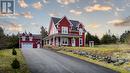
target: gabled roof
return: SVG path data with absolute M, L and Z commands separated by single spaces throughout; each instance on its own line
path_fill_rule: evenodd
M 72 23 L 72 30 L 77 31 L 78 31 L 77 28 L 80 23 L 79 21 L 74 20 L 70 20 L 68 21 Z M 63 18 L 52 17 L 52 19 L 56 28 L 57 28 L 57 23 Z
M 57 23 L 61 20 L 61 18 L 52 17 L 52 19 L 55 25 Z

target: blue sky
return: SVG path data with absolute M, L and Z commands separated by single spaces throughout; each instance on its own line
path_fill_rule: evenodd
M 128 24 L 122 24 L 126 21 L 124 19 L 130 16 L 130 0 L 15 0 L 15 14 L 11 16 L 5 16 L 1 14 L 0 15 L 0 26 L 4 28 L 5 32 L 6 33 L 10 34 L 13 33 L 24 32 L 25 30 L 28 32 L 34 33 L 35 34 L 39 34 L 40 30 L 41 25 L 42 26 L 46 27 L 46 29 L 48 29 L 50 21 L 51 16 L 56 17 L 60 17 L 67 16 L 68 19 L 77 20 L 83 23 L 85 27 L 86 30 L 91 33 L 100 37 L 107 32 L 108 32 L 109 28 L 111 30 L 111 34 L 114 34 L 118 36 L 124 32 L 126 30 L 130 30 L 130 22 L 126 23 Z

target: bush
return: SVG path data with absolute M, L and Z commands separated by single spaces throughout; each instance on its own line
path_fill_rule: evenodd
M 14 47 L 12 50 L 12 55 L 17 55 L 17 53 Z
M 17 69 L 20 68 L 20 64 L 18 60 L 15 58 L 15 59 L 11 65 L 13 69 Z

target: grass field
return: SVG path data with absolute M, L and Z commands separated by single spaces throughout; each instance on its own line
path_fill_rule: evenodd
M 121 45 L 101 45 L 93 47 L 62 47 L 60 51 L 57 52 L 63 53 L 74 57 L 75 57 L 88 61 L 102 66 L 112 69 L 118 71 L 122 73 L 130 73 L 130 71 L 126 69 L 129 68 L 130 68 L 130 51 L 130 45 L 125 45 L 119 44 Z M 89 52 L 89 53 L 98 55 L 103 56 L 109 56 L 121 58 L 128 59 L 129 61 L 129 62 L 128 62 L 124 64 L 119 66 L 115 66 L 111 63 L 109 64 L 103 61 L 94 60 L 87 57 L 76 54 L 71 53 L 73 52 L 67 52 L 70 50 L 76 50 Z
M 17 53 L 16 58 L 17 58 L 20 63 L 20 69 L 15 70 L 11 68 L 11 64 L 12 62 L 15 58 L 15 56 L 12 55 L 12 49 L 6 49 L 4 50 L 0 50 L 0 73 L 30 73 L 30 71 L 29 71 L 25 62 L 25 60 L 20 49 L 16 49 Z

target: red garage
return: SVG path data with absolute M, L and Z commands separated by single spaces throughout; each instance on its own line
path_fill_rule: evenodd
M 41 36 L 39 35 L 28 33 L 28 35 L 25 31 L 25 33 L 19 34 L 19 45 L 20 43 L 19 47 L 22 48 L 41 48 L 42 47 L 41 44 Z

